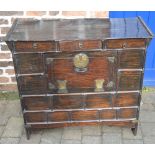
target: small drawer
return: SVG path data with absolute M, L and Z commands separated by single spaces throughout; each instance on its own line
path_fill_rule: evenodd
M 47 113 L 43 112 L 29 112 L 24 114 L 24 119 L 25 119 L 27 123 L 31 122 L 35 123 L 33 122 L 47 122 Z
M 62 112 L 54 112 L 48 113 L 48 122 L 58 122 L 61 121 L 59 122 L 64 121 L 69 121 L 69 116 L 68 112 L 66 112 L 60 111 Z
M 44 67 L 42 55 L 39 53 L 27 53 L 25 54 L 23 53 L 19 53 L 14 55 L 15 61 L 15 65 L 17 72 L 17 74 L 27 74 L 40 73 L 44 72 Z
M 102 42 L 98 40 L 90 40 L 82 41 L 76 40 L 78 41 L 60 41 L 59 44 L 60 51 L 66 51 L 70 52 L 68 51 L 84 50 L 100 49 L 102 49 Z
M 142 69 L 144 66 L 145 52 L 144 50 L 132 49 L 133 50 L 129 49 L 131 50 L 119 50 L 118 53 L 118 59 L 119 65 L 117 66 L 121 69 Z
M 23 97 L 21 101 L 22 103 L 22 107 L 26 110 L 47 110 L 51 109 L 51 101 L 50 97 L 44 96 L 34 96 L 32 97 Z
M 138 93 L 118 93 L 117 95 L 116 93 L 115 102 L 115 106 L 118 107 L 133 106 L 138 106 L 139 104 L 139 98 L 140 94 Z
M 118 83 L 117 90 L 124 90 L 122 91 L 129 90 L 140 90 L 142 86 L 141 79 L 142 81 L 141 77 L 142 79 L 142 72 L 140 71 L 119 71 L 118 74 Z
M 93 110 L 89 110 L 91 111 L 73 111 L 72 114 L 72 120 L 75 121 L 85 121 L 90 120 L 88 121 L 93 120 L 97 120 L 98 118 L 98 112 Z
M 119 119 L 123 119 L 136 118 L 137 117 L 138 109 L 136 108 L 121 108 L 123 109 L 118 109 L 117 112 L 117 118 Z
M 105 94 L 89 94 L 91 95 L 86 95 L 85 99 L 86 107 L 87 108 L 101 108 L 112 107 L 112 96 L 109 94 L 103 95 Z
M 35 41 L 37 42 L 31 41 L 26 41 L 28 42 L 24 41 L 19 41 L 15 43 L 15 51 L 18 52 L 37 52 L 41 51 L 39 52 L 50 51 L 55 51 L 57 46 L 56 47 L 56 42 L 52 42 L 48 41 L 47 42 L 43 41 L 45 42 L 39 41 Z
M 112 119 L 116 119 L 116 110 L 114 109 L 104 109 L 106 110 L 101 110 L 100 113 L 100 120 Z
M 108 39 L 110 40 L 105 40 L 103 43 L 103 48 L 111 49 L 128 48 L 145 48 L 146 46 L 146 44 L 145 39 Z
M 81 95 L 59 95 L 61 96 L 57 95 L 55 96 L 53 96 L 53 109 L 79 109 L 83 108 L 83 96 Z
M 21 94 L 26 94 L 24 95 L 31 94 L 43 94 L 41 93 L 45 94 L 47 89 L 47 80 L 45 76 L 43 75 L 32 75 L 30 76 L 19 76 L 17 82 L 18 80 L 18 84 L 19 88 Z

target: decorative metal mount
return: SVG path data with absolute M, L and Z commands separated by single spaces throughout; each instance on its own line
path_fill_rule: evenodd
M 46 64 L 48 65 L 52 63 L 53 62 L 53 58 L 46 58 Z
M 58 93 L 67 93 L 68 91 L 67 90 L 66 83 L 67 85 L 67 80 L 57 80 L 58 86 Z
M 114 63 L 115 59 L 115 57 L 109 57 L 107 58 L 109 62 Z
M 96 79 L 95 82 L 95 91 L 104 91 L 103 85 L 105 81 L 104 79 Z
M 78 72 L 86 72 L 87 70 L 87 66 L 89 62 L 89 58 L 86 54 L 82 53 L 78 53 L 80 54 L 76 54 L 73 59 L 73 62 L 75 67 L 75 71 Z

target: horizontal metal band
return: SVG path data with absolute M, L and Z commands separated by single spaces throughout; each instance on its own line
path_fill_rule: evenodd
M 16 74 L 17 77 L 24 76 L 34 76 L 41 75 L 45 75 L 45 73 L 33 73 L 29 74 Z
M 110 109 L 118 110 L 121 109 L 135 109 L 135 108 L 139 109 L 139 106 L 128 106 L 126 107 L 113 107 L 99 108 L 95 108 L 91 109 L 91 108 L 77 109 L 57 109 L 49 110 L 51 109 L 47 110 L 24 110 L 23 113 L 32 113 L 32 112 L 34 113 L 37 112 L 35 113 L 39 112 L 43 112 L 47 113 L 56 112 L 64 111 L 68 112 L 77 111 L 95 111 L 93 110 L 100 111 Z
M 27 53 L 31 54 L 32 53 L 32 54 L 36 53 L 40 54 L 49 53 L 56 53 L 54 52 L 58 53 L 61 53 L 61 51 L 48 51 L 44 52 L 46 51 L 42 52 L 39 51 L 37 52 L 38 51 L 34 52 L 36 51 L 32 52 L 17 52 L 15 50 L 13 54 L 15 55 L 22 54 L 27 54 Z
M 142 50 L 146 50 L 146 48 L 140 48 L 136 47 L 138 48 L 114 48 L 116 49 L 110 48 L 96 49 L 91 49 L 85 50 L 87 49 L 83 50 L 79 50 L 69 51 L 72 52 L 77 51 L 75 52 L 88 51 L 88 52 L 91 51 L 89 52 L 95 51 L 93 52 L 98 51 L 103 51 L 103 52 L 107 51 L 111 51 L 112 49 L 112 51 L 123 50 L 140 50 L 138 51 Z M 42 53 L 40 54 L 49 53 L 54 53 L 54 52 L 58 53 L 62 53 L 64 51 L 46 51 L 42 52 L 38 51 L 39 52 L 35 51 L 37 52 L 33 51 L 35 52 L 19 52 L 13 51 L 13 54 L 17 55 L 20 54 L 35 53 Z M 109 39 L 111 39 L 110 37 Z
M 134 118 L 131 118 L 129 119 L 106 119 L 96 120 L 92 120 L 78 121 L 67 121 L 53 122 L 28 122 L 25 124 L 32 125 L 39 125 L 44 124 L 42 125 L 49 124 L 54 124 L 69 123 L 75 123 L 90 122 L 90 123 L 93 122 L 91 123 L 96 122 L 111 122 L 116 121 L 114 122 L 125 121 L 134 121 L 138 119 Z
M 47 75 L 47 74 L 43 72 L 41 73 L 36 73 L 22 74 L 16 74 L 17 77 L 24 76 L 36 76 L 43 75 Z M 143 72 L 145 70 L 143 69 L 119 69 L 116 71 L 120 72 L 127 71 L 139 71 Z M 68 58 L 67 57 L 67 59 L 68 59 Z
M 144 69 L 118 69 L 118 72 L 125 71 L 144 71 Z
M 30 97 L 45 96 L 63 96 L 78 95 L 89 95 L 93 94 L 91 95 L 95 94 L 93 95 L 97 94 L 95 95 L 102 94 L 115 94 L 119 93 L 117 94 L 122 93 L 141 93 L 141 91 L 139 90 L 136 90 L 132 91 L 113 91 L 109 92 L 111 91 L 107 92 L 93 92 L 79 93 L 68 93 L 60 94 L 62 93 L 58 94 L 40 94 L 26 95 L 21 95 L 21 97 Z

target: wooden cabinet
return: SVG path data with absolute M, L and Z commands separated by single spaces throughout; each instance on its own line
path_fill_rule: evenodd
M 25 126 L 28 139 L 31 129 L 42 128 L 49 128 L 69 126 L 80 125 L 105 125 L 126 126 L 132 128 L 133 133 L 136 135 L 138 123 L 141 98 L 141 93 L 144 67 L 145 63 L 146 49 L 152 37 L 152 34 L 143 21 L 139 18 L 115 19 L 60 19 L 46 20 L 24 19 L 17 19 L 8 33 L 5 40 L 12 53 L 21 103 L 22 107 Z

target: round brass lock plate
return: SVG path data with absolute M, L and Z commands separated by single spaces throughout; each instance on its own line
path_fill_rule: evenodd
M 81 69 L 86 68 L 89 62 L 89 58 L 86 54 L 82 53 L 78 53 L 80 54 L 76 54 L 73 59 L 74 66 L 77 68 Z

